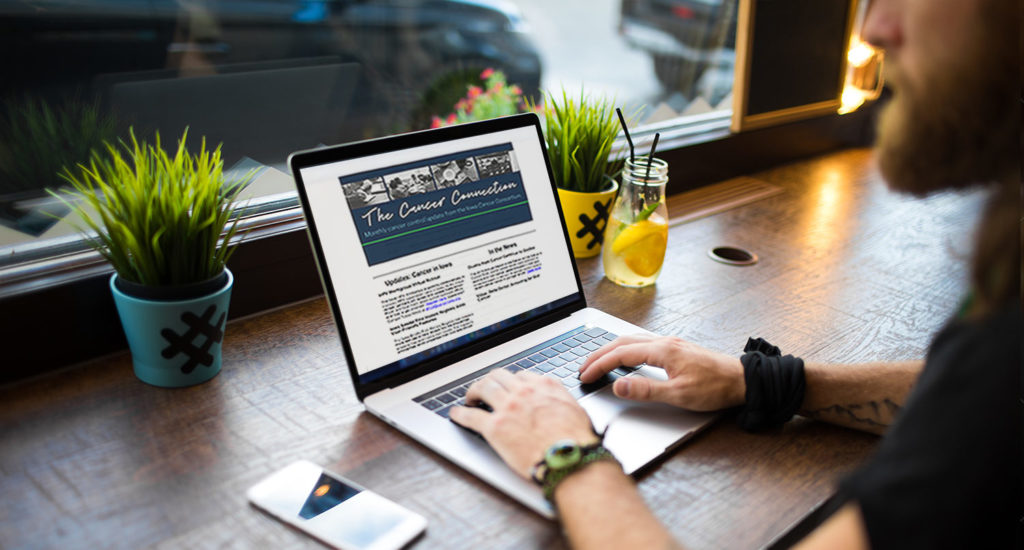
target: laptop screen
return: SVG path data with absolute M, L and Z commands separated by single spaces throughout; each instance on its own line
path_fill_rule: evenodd
M 581 291 L 564 230 L 535 115 L 529 115 L 393 137 L 296 155 L 291 161 L 322 274 L 360 384 L 375 382 L 581 299 Z

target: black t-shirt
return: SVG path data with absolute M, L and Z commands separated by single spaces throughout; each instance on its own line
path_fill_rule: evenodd
M 841 483 L 840 495 L 859 504 L 872 548 L 1020 548 L 1019 534 L 1022 502 L 1021 359 L 1022 344 L 1020 303 L 1015 303 L 979 321 L 952 320 L 932 341 L 923 371 L 897 421 L 889 429 L 872 460 Z

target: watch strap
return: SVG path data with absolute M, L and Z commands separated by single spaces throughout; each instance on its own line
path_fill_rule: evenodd
M 581 448 L 582 454 L 578 462 L 565 468 L 555 469 L 545 469 L 539 480 L 535 474 L 534 480 L 540 483 L 545 497 L 548 501 L 553 502 L 554 493 L 558 485 L 572 474 L 581 470 L 593 463 L 604 460 L 610 460 L 618 464 L 617 460 L 600 442 L 595 444 Z

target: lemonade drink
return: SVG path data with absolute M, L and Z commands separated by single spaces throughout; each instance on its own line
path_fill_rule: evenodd
M 632 161 L 627 160 L 623 173 L 621 187 L 605 231 L 602 255 L 605 274 L 611 281 L 623 286 L 640 287 L 654 284 L 661 271 L 667 244 L 668 227 L 665 200 L 665 186 L 667 182 L 667 163 L 655 158 L 648 174 L 646 157 L 638 157 Z

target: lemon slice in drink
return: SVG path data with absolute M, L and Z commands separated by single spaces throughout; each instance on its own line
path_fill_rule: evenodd
M 667 242 L 667 225 L 655 223 L 648 219 L 627 227 L 621 231 L 612 243 L 612 253 L 621 256 L 625 264 L 635 273 L 643 277 L 648 277 L 656 273 L 660 268 L 663 261 Z

